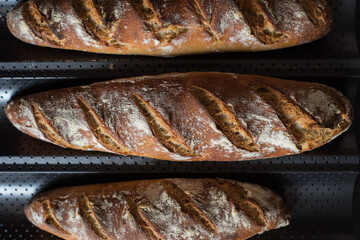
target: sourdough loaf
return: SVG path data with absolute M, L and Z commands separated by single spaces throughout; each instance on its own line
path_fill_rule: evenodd
M 324 0 L 191 0 L 58 0 L 31 0 L 21 3 L 9 12 L 7 19 L 8 28 L 14 36 L 25 42 L 37 45 L 58 48 L 79 50 L 99 53 L 122 54 L 159 55 L 164 56 L 216 52 L 223 51 L 257 51 L 283 48 L 305 43 L 318 39 L 324 36 L 330 31 L 332 23 L 332 15 L 328 3 Z
M 116 240 L 144 239 L 157 240 L 242 240 L 265 231 L 289 225 L 289 214 L 284 202 L 280 197 L 270 190 L 255 184 L 250 184 L 221 179 L 165 179 L 163 180 L 149 180 L 60 188 L 41 194 L 33 199 L 26 207 L 25 212 L 27 217 L 33 224 L 42 229 L 67 240 L 93 240 L 97 239 Z
M 314 83 L 291 81 L 259 76 L 254 76 L 224 73 L 194 72 L 192 73 L 173 73 L 154 76 L 147 76 L 101 82 L 90 85 L 43 92 L 15 99 L 4 106 L 7 116 L 14 126 L 25 133 L 42 140 L 68 148 L 103 151 L 125 155 L 135 155 L 168 160 L 180 160 L 197 161 L 204 160 L 223 161 L 244 160 L 275 157 L 290 154 L 295 154 L 314 149 L 328 142 L 343 132 L 350 126 L 353 116 L 352 108 L 347 98 L 333 88 Z

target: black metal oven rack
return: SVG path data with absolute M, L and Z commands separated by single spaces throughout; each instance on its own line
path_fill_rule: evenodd
M 221 177 L 261 184 L 273 189 L 286 199 L 291 212 L 292 217 L 291 226 L 262 234 L 250 239 L 335 239 L 348 240 L 359 239 L 360 193 L 359 167 L 360 133 L 359 125 L 360 113 L 360 91 L 358 87 L 360 80 L 360 3 L 355 0 L 328 0 L 334 12 L 335 22 L 333 31 L 325 38 L 309 44 L 292 48 L 274 51 L 257 53 L 232 53 L 166 58 L 102 55 L 37 47 L 23 43 L 11 36 L 6 27 L 6 12 L 17 3 L 17 0 L 0 0 L 0 240 L 59 239 L 38 229 L 26 220 L 23 211 L 25 205 L 36 193 L 61 186 L 139 179 L 173 177 Z M 189 71 L 219 71 L 273 76 L 305 81 L 321 82 L 336 88 L 349 97 L 355 109 L 355 118 L 351 127 L 347 132 L 328 144 L 314 151 L 298 155 L 264 160 L 233 162 L 172 162 L 136 157 L 126 157 L 96 152 L 84 152 L 66 149 L 36 140 L 17 131 L 6 118 L 3 109 L 6 102 L 13 97 L 55 88 L 72 86 L 116 78 L 168 72 L 186 72 Z

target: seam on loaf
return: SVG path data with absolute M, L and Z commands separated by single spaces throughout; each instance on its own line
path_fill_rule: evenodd
M 152 224 L 141 212 L 141 210 L 134 201 L 129 194 L 125 194 L 124 197 L 128 205 L 128 210 L 133 217 L 134 219 L 140 226 L 147 235 L 153 240 L 164 240 L 160 233 L 157 232 Z
M 301 151 L 305 151 L 310 150 L 322 145 L 331 139 L 332 137 L 340 132 L 340 129 L 336 128 L 335 129 L 327 128 L 322 127 L 311 115 L 307 113 L 297 104 L 293 103 L 290 99 L 286 98 L 283 94 L 269 86 L 263 85 L 256 85 L 255 89 L 256 93 L 273 107 L 277 114 L 279 118 L 287 128 L 289 132 L 295 139 Z
M 45 223 L 49 225 L 50 226 L 52 226 L 59 231 L 64 234 L 69 234 L 69 232 L 65 230 L 56 218 L 52 210 L 52 208 L 49 200 L 47 199 L 43 199 L 41 200 L 42 204 L 42 208 L 44 209 L 45 215 Z
M 267 222 L 265 216 L 264 212 L 254 199 L 248 197 L 246 192 L 244 188 L 239 185 L 233 183 L 222 179 L 209 179 L 208 182 L 217 187 L 225 193 L 227 197 L 237 208 L 245 213 L 253 222 L 259 226 L 265 227 Z
M 68 143 L 59 133 L 49 121 L 44 114 L 40 109 L 35 103 L 31 103 L 32 111 L 35 121 L 39 129 L 43 134 L 48 139 L 56 144 L 66 148 L 66 147 L 71 148 L 76 148 L 76 147 Z
M 99 117 L 86 101 L 82 97 L 78 97 L 78 103 L 85 116 L 85 118 L 92 131 L 103 146 L 109 150 L 120 154 L 127 155 L 131 153 L 131 150 L 122 143 L 120 139 L 118 139 L 114 133 L 112 133 L 110 129 L 104 125 L 104 124 Z
M 211 37 L 217 42 L 219 42 L 219 38 L 218 34 L 211 26 L 207 18 L 206 17 L 205 13 L 203 12 L 199 3 L 198 0 L 192 0 L 192 3 L 195 9 L 195 11 L 199 16 L 202 24 L 204 28 Z
M 250 133 L 240 122 L 232 111 L 230 111 L 224 102 L 218 98 L 213 94 L 205 89 L 195 86 L 191 86 L 187 88 L 193 95 L 206 109 L 227 138 L 236 146 L 251 152 L 258 152 L 258 147 Z
M 73 0 L 73 5 L 76 12 L 82 20 L 87 30 L 93 37 L 102 42 L 106 45 L 110 45 L 113 47 L 117 47 L 121 48 L 126 46 L 126 44 L 119 42 L 115 39 L 114 40 L 114 35 L 117 29 L 120 22 L 120 18 L 107 24 L 105 24 L 104 18 L 98 11 L 94 3 L 94 0 Z
M 320 28 L 324 26 L 325 26 L 326 22 L 325 18 L 325 14 L 321 6 L 316 3 L 318 1 L 310 0 L 298 0 L 301 6 L 302 6 L 306 13 L 309 19 L 316 27 Z
M 186 142 L 180 139 L 181 135 L 174 132 L 171 127 L 165 121 L 161 116 L 160 113 L 141 97 L 137 94 L 133 93 L 132 97 L 135 103 L 147 121 L 153 132 L 160 142 L 171 151 L 183 156 L 199 156 L 199 154 L 195 153 L 194 150 L 189 147 Z
M 51 29 L 44 14 L 41 13 L 38 7 L 35 2 L 30 0 L 24 3 L 23 6 L 22 12 L 26 23 L 30 28 L 34 35 L 38 37 L 44 41 L 47 41 L 55 45 L 64 46 L 64 45 L 66 41 L 65 39 L 61 39 L 61 41 Z
M 211 232 L 216 233 L 217 233 L 217 229 L 216 227 L 209 218 L 194 202 L 189 195 L 184 192 L 180 187 L 173 182 L 166 180 L 162 181 L 161 180 L 161 184 L 164 188 L 167 194 L 176 200 L 176 202 L 180 205 L 182 210 L 187 213 L 190 217 L 197 221 L 206 229 Z
M 287 35 L 277 30 L 271 19 L 266 12 L 262 3 L 258 0 L 233 0 L 236 2 L 239 9 L 243 16 L 245 21 L 249 26 L 253 35 L 260 41 L 264 44 L 272 44 L 283 40 L 287 38 Z
M 104 240 L 111 240 L 111 238 L 107 235 L 105 231 L 100 224 L 94 213 L 92 209 L 91 203 L 88 198 L 85 194 L 80 194 L 77 199 L 79 206 L 79 211 L 80 213 L 89 225 L 90 227 L 97 236 Z
M 134 6 L 138 13 L 143 19 L 148 28 L 149 28 L 158 40 L 163 41 L 161 42 L 166 42 L 176 37 L 181 34 L 186 32 L 188 29 L 182 26 L 173 25 L 171 24 L 165 25 L 160 19 L 155 10 L 153 6 L 149 0 L 131 0 Z

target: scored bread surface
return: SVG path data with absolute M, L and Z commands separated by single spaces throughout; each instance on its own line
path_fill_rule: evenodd
M 173 73 L 154 76 L 147 76 L 101 82 L 90 85 L 43 92 L 12 100 L 4 108 L 9 120 L 20 130 L 36 138 L 68 148 L 103 151 L 125 155 L 135 155 L 168 160 L 180 160 L 197 161 L 204 160 L 223 161 L 244 160 L 275 157 L 311 150 L 328 142 L 343 132 L 350 126 L 353 116 L 351 105 L 346 97 L 334 89 L 320 84 L 284 80 L 266 77 L 221 73 Z
M 283 227 L 289 224 L 289 213 L 284 202 L 280 197 L 270 190 L 255 184 L 250 184 L 221 179 L 164 179 L 162 180 L 150 180 L 104 184 L 62 188 L 43 193 L 33 199 L 26 207 L 25 212 L 27 217 L 33 224 L 42 229 L 68 240 L 82 240 L 103 239 L 124 240 L 133 239 L 166 240 L 199 240 L 242 240 L 271 229 Z
M 214 52 L 223 51 L 260 51 L 288 47 L 309 42 L 323 37 L 330 31 L 332 23 L 332 15 L 328 3 L 324 0 L 206 0 L 96 0 L 31 0 L 21 3 L 9 12 L 7 19 L 8 27 L 12 34 L 23 41 L 36 45 L 101 53 L 122 54 L 159 55 L 165 56 Z

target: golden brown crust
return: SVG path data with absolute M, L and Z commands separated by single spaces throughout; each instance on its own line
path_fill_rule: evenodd
M 292 101 L 288 99 L 278 91 L 266 86 L 260 86 L 255 87 L 255 90 L 259 96 L 269 103 L 276 111 L 279 118 L 284 124 L 290 133 L 294 138 L 299 147 L 303 151 L 305 151 L 313 149 L 328 142 L 332 137 L 340 132 L 342 128 L 339 126 L 334 129 L 328 128 L 323 127 L 316 122 L 313 117 Z M 349 121 L 348 117 L 345 117 L 344 120 Z M 341 105 L 339 108 L 341 109 Z
M 152 130 L 154 134 L 164 146 L 166 146 L 169 150 L 178 154 L 182 156 L 188 157 L 197 156 L 197 155 L 186 143 L 183 139 L 183 137 L 175 133 L 172 129 L 164 120 L 158 112 L 146 102 L 143 98 L 136 94 L 133 94 L 133 98 L 135 103 L 144 116 Z
M 63 227 L 59 222 L 54 215 L 51 205 L 49 201 L 50 200 L 43 199 L 45 200 L 41 200 L 44 213 L 44 219 L 45 217 L 44 224 L 45 224 L 49 226 L 56 227 L 54 228 L 61 232 L 62 232 L 62 234 L 68 235 L 69 233 L 68 231 L 63 228 Z
M 34 118 L 37 126 L 39 130 L 43 133 L 45 137 L 54 143 L 63 147 L 71 147 L 71 145 L 67 143 L 68 142 L 62 138 L 59 134 L 57 130 L 52 126 L 44 115 L 41 111 L 36 105 L 37 104 L 33 103 L 31 105 L 33 113 Z
M 95 150 L 127 155 L 129 154 L 167 160 L 208 161 L 228 161 L 267 158 L 299 153 L 317 148 L 335 138 L 350 126 L 353 116 L 352 108 L 347 98 L 334 89 L 319 84 L 284 80 L 266 77 L 219 73 L 194 73 L 174 73 L 101 82 L 90 85 L 40 93 L 13 100 L 6 105 L 5 111 L 10 121 L 20 130 L 34 137 L 65 147 L 86 150 Z
M 238 120 L 233 112 L 227 107 L 225 103 L 218 98 L 213 94 L 205 89 L 195 86 L 191 86 L 187 89 L 189 89 L 192 93 L 206 109 L 212 117 L 216 123 L 233 144 L 240 148 L 244 149 L 251 152 L 255 152 L 258 151 L 258 146 L 254 141 L 250 133 L 246 129 L 244 125 Z
M 31 0 L 20 4 L 10 11 L 7 17 L 8 28 L 14 36 L 21 40 L 35 45 L 100 53 L 119 54 L 136 54 L 145 55 L 168 56 L 226 51 L 261 51 L 288 47 L 310 42 L 325 36 L 331 30 L 332 16 L 330 8 L 325 0 L 308 1 L 304 0 L 255 0 L 251 1 L 243 0 L 163 0 L 157 1 L 147 0 Z
M 104 229 L 100 226 L 99 221 L 96 216 L 93 210 L 92 211 L 91 203 L 88 198 L 85 194 L 81 194 L 77 197 L 77 201 L 79 206 L 79 214 L 87 223 L 96 235 L 101 239 L 106 240 L 110 240 L 109 236 L 105 233 Z
M 309 18 L 314 25 L 318 27 L 323 27 L 326 23 L 326 11 L 324 11 L 323 5 L 325 2 L 325 0 L 313 1 L 315 0 L 299 0 L 300 3 L 305 10 Z
M 243 14 L 247 23 L 249 26 L 253 35 L 255 35 L 258 39 L 260 41 L 264 44 L 272 44 L 283 40 L 289 37 L 285 34 L 277 30 L 264 3 L 258 0 L 254 0 L 250 1 L 246 0 L 236 0 L 238 4 L 240 10 Z
M 115 31 L 116 31 L 120 22 L 119 19 L 107 24 L 104 23 L 104 19 L 97 10 L 95 4 L 93 0 L 79 0 L 77 1 L 73 1 L 73 6 L 75 10 L 81 19 L 85 26 L 87 30 L 91 35 L 102 43 L 107 46 L 109 45 L 115 47 L 123 47 L 125 46 L 114 38 Z
M 64 46 L 66 40 L 64 39 L 60 40 L 56 35 L 51 29 L 49 25 L 45 16 L 39 11 L 38 7 L 34 1 L 31 0 L 24 3 L 22 14 L 29 27 L 30 27 L 33 34 L 44 41 L 48 41 L 50 43 L 55 45 Z
M 130 153 L 131 151 L 116 137 L 114 133 L 111 133 L 111 132 L 99 118 L 89 105 L 82 97 L 78 97 L 78 104 L 79 106 L 82 110 L 85 116 L 87 122 L 89 126 L 98 140 L 99 140 L 104 147 L 116 153 L 126 155 Z
M 151 222 L 143 215 L 141 210 L 139 207 L 129 195 L 125 194 L 124 197 L 126 202 L 128 206 L 128 210 L 129 212 L 142 230 L 144 231 L 151 240 L 163 240 L 163 238 L 160 233 L 157 232 Z
M 176 201 L 180 206 L 182 211 L 186 213 L 192 218 L 193 218 L 199 222 L 204 228 L 213 233 L 217 233 L 217 228 L 201 209 L 195 204 L 189 195 L 176 184 L 171 181 L 165 180 L 161 182 L 162 187 L 165 189 L 166 193 Z
M 242 240 L 265 231 L 288 225 L 290 216 L 283 200 L 273 192 L 255 184 L 249 184 L 222 179 L 164 179 L 162 180 L 147 180 L 62 188 L 43 193 L 36 197 L 26 206 L 25 211 L 27 217 L 33 224 L 42 229 L 67 240 L 94 239 L 110 239 L 117 240 L 138 239 L 161 240 L 189 239 L 220 240 Z M 47 221 L 50 211 L 56 224 Z
M 256 224 L 260 226 L 265 226 L 266 224 L 266 219 L 264 213 L 264 212 L 258 204 L 246 194 L 246 192 L 243 187 L 239 186 L 238 184 L 232 183 L 227 182 L 220 179 L 210 179 L 209 182 L 215 185 L 227 194 L 229 201 L 231 201 L 236 205 L 238 209 L 240 209 L 249 216 L 252 221 Z

